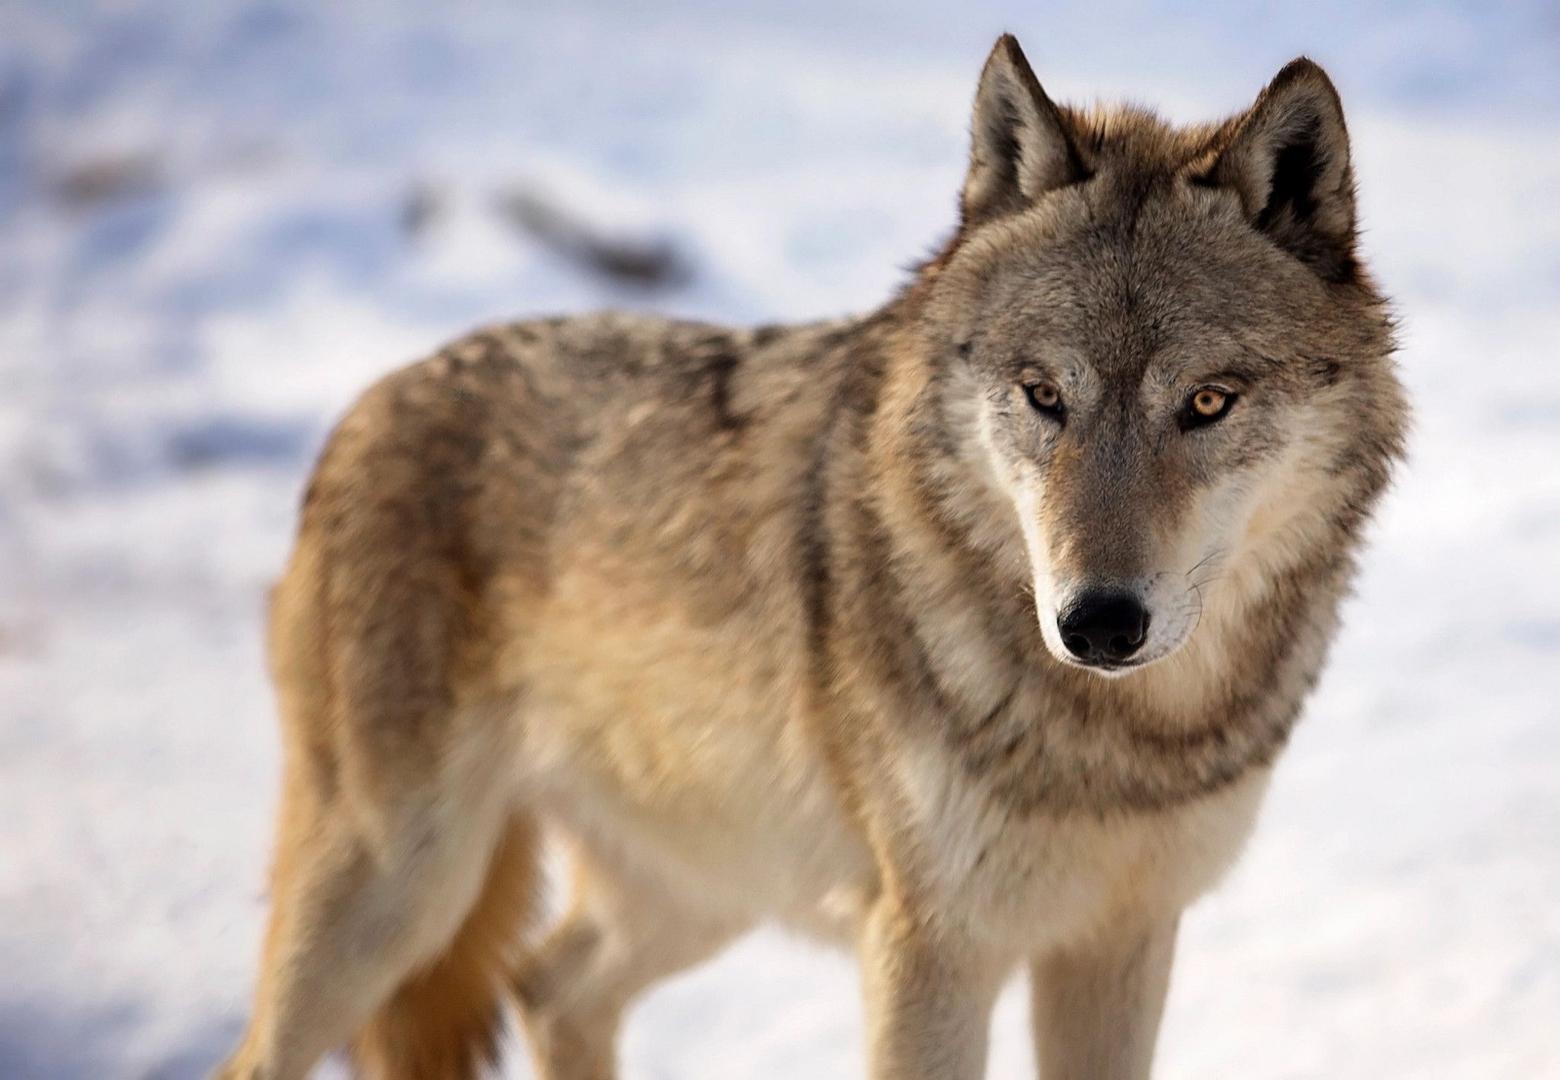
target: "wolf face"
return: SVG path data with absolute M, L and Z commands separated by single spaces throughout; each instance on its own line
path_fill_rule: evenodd
M 1083 115 L 1051 104 L 1011 39 L 999 43 L 983 74 L 973 120 L 973 150 L 960 234 L 932 271 L 925 333 L 940 366 L 943 402 L 985 480 L 1012 503 L 1030 563 L 1038 618 L 1048 650 L 1064 662 L 1115 675 L 1167 657 L 1188 641 L 1210 603 L 1247 601 L 1228 582 L 1263 578 L 1345 511 L 1351 485 L 1319 481 L 1366 458 L 1391 456 L 1401 405 L 1389 368 L 1390 328 L 1383 306 L 1354 259 L 1355 216 L 1347 137 L 1337 95 L 1322 70 L 1304 59 L 1287 66 L 1246 114 L 1220 125 L 1178 130 L 1137 109 Z

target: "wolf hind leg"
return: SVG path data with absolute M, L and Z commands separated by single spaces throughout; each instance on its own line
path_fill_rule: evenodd
M 355 1063 L 364 1075 L 387 1078 L 475 1076 L 494 1048 L 517 938 L 530 902 L 535 864 L 532 825 L 458 799 L 438 809 L 419 808 L 390 829 L 362 830 L 342 806 L 288 806 L 276 871 L 273 904 L 253 1016 L 242 1045 L 219 1075 L 247 1080 L 288 1080 L 304 1076 L 322 1056 L 351 1041 Z
M 283 794 L 272 882 L 272 904 L 253 1011 L 244 1040 L 219 1075 L 248 1080 L 291 1080 L 305 1076 L 321 1057 L 350 1043 L 360 1072 L 381 1078 L 474 1077 L 494 1043 L 537 873 L 533 824 L 520 812 L 509 732 L 519 702 L 496 691 L 458 696 L 452 673 L 463 628 L 454 569 L 429 555 L 409 568 L 373 563 L 367 555 L 386 552 L 348 530 L 324 533 L 306 520 L 292 563 L 273 597 L 270 648 L 285 740 Z M 396 552 L 416 546 L 414 532 Z
M 748 920 L 696 910 L 646 875 L 629 874 L 582 851 L 576 857 L 571 904 L 562 919 L 522 966 L 515 982 L 539 1080 L 612 1080 L 617 1076 L 615 1043 L 627 1007 L 655 984 L 712 957 L 750 927 Z

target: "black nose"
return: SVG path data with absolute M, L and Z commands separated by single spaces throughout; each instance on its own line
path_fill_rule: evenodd
M 1149 613 L 1133 594 L 1116 590 L 1089 590 L 1075 599 L 1059 616 L 1058 625 L 1063 643 L 1070 653 L 1081 660 L 1092 663 L 1118 663 L 1126 660 L 1139 650 L 1145 640 L 1150 618 Z

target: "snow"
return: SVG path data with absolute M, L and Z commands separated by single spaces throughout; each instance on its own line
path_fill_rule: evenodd
M 1334 661 L 1281 767 L 1256 840 L 1226 885 L 1187 916 L 1159 1059 L 1162 1077 L 1560 1076 L 1560 447 L 1560 23 L 1547 3 L 1200 5 L 1195 14 L 1133 4 L 715 3 L 482 6 L 158 2 L 10 4 L 0 11 L 0 1077 L 199 1076 L 221 1056 L 242 1025 L 257 950 L 278 756 L 259 643 L 263 594 L 286 552 L 298 491 L 327 424 L 374 375 L 483 320 L 614 304 L 736 321 L 819 316 L 874 306 L 950 225 L 974 74 L 995 33 L 1012 28 L 1058 97 L 1138 97 L 1186 120 L 1239 108 L 1288 57 L 1309 51 L 1342 87 L 1356 145 L 1368 251 L 1403 321 L 1402 369 L 1418 407 L 1412 458 L 1380 520 Z M 863 1062 L 856 983 L 847 958 L 765 931 L 649 997 L 629 1023 L 623 1047 L 629 1079 L 860 1076 Z M 689 286 L 661 293 L 608 286 L 526 242 L 492 212 L 495 199 L 520 185 L 633 235 L 674 237 L 699 269 Z M 1018 987 L 995 1022 L 992 1076 L 1024 1076 L 1030 1060 Z M 422 235 L 401 228 L 409 198 L 430 191 L 438 210 Z M 120 190 L 93 197 L 93 176 L 108 165 Z

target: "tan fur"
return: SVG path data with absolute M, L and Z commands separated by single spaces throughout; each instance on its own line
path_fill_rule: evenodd
M 353 1041 L 352 1056 L 362 1073 L 374 1077 L 438 1078 L 475 1075 L 484 1064 L 496 1063 L 503 1002 L 507 999 L 507 985 L 519 960 L 516 949 L 516 916 L 531 909 L 536 885 L 537 856 L 534 829 L 523 820 L 510 827 L 493 853 L 481 893 L 448 946 L 427 966 L 410 974 L 388 1001 L 381 1005 Z
M 990 1004 L 1013 970 L 1031 969 L 1035 1030 L 1046 1079 L 1147 1076 L 1180 912 L 1224 873 L 1252 828 L 1272 766 L 1324 660 L 1365 520 L 1399 451 L 1406 410 L 1390 364 L 1391 325 L 1357 258 L 1347 138 L 1331 83 L 1305 61 L 1288 66 L 1247 113 L 1223 124 L 1176 130 L 1140 109 L 1082 113 L 1051 104 L 1012 40 L 1001 40 L 980 82 L 961 229 L 897 299 L 861 320 L 741 331 L 621 315 L 513 324 L 477 333 L 372 388 L 332 434 L 306 495 L 297 544 L 272 608 L 272 656 L 287 753 L 272 910 L 252 1023 L 223 1077 L 302 1077 L 330 1049 L 350 1044 L 360 1070 L 381 1077 L 472 1077 L 493 1054 L 506 985 L 515 991 L 539 1074 L 547 1080 L 608 1080 L 622 1015 L 639 994 L 768 918 L 857 947 L 866 989 L 871 1073 L 876 1080 L 970 1080 L 983 1072 Z M 1076 597 L 1104 587 L 1132 594 L 1150 616 L 1138 658 L 1108 665 L 1080 656 L 1058 627 Z M 569 837 L 576 872 L 568 912 L 540 938 L 528 934 L 540 822 Z M 1238 396 L 1217 427 L 1187 419 L 1188 394 L 1216 382 Z M 1044 412 L 1028 396 L 1040 381 L 1057 389 L 1066 411 Z

